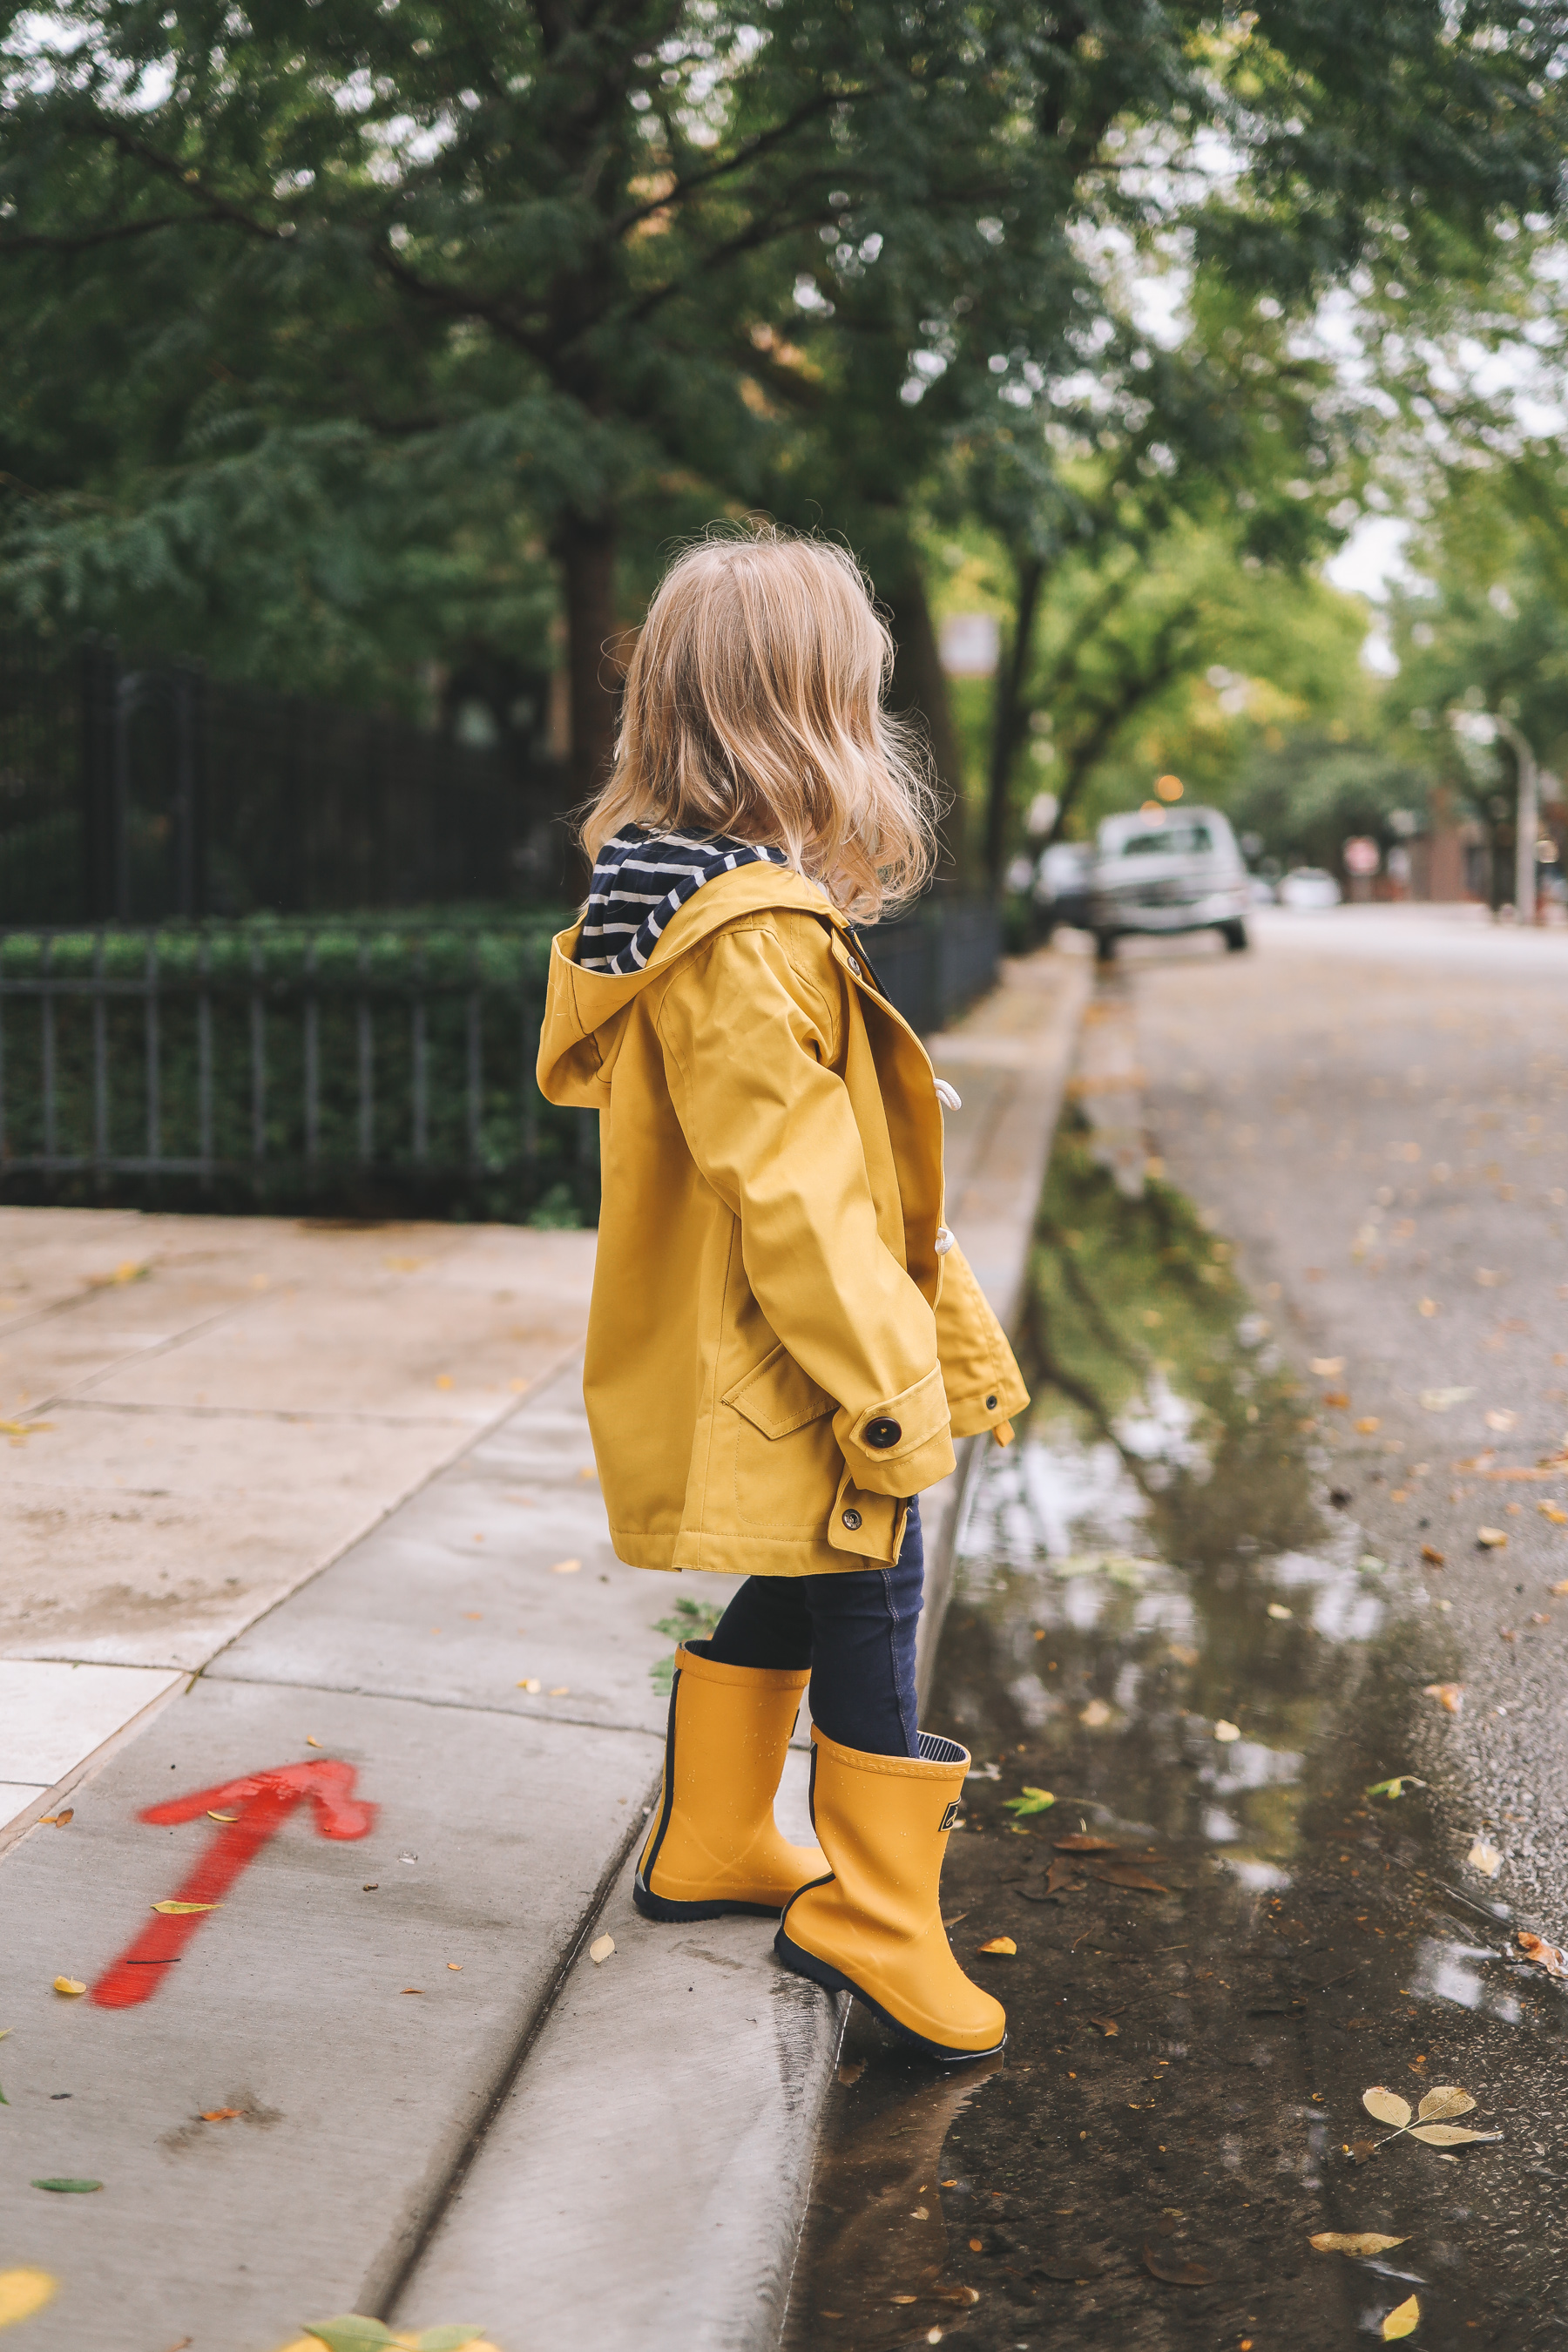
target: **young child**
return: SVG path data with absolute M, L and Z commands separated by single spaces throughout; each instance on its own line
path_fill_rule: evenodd
M 959 1744 L 918 1729 L 913 1666 L 923 1571 L 918 1496 L 954 1468 L 953 1438 L 989 1429 L 1002 1444 L 1026 1394 L 1007 1343 L 943 1221 L 942 1093 L 922 1045 L 884 995 L 851 928 L 917 892 L 932 864 L 929 786 L 908 737 L 880 708 L 893 648 L 855 563 L 834 547 L 771 530 L 702 541 L 675 561 L 653 601 L 627 675 L 615 768 L 582 828 L 595 873 L 584 918 L 554 940 L 538 1077 L 547 1099 L 600 1110 L 603 1196 L 584 1387 L 615 1549 L 628 1564 L 745 1577 L 711 1636 L 678 1651 L 661 1796 L 636 1875 L 638 1909 L 658 1921 L 782 1911 L 775 1948 L 786 1968 L 858 1996 L 903 2034 L 946 2061 L 1000 2049 L 1005 2013 L 957 1967 L 940 1918 L 939 1874 L 970 1757 Z M 813 1720 L 812 1813 L 821 1852 L 784 1842 L 772 1807 L 807 1681 Z

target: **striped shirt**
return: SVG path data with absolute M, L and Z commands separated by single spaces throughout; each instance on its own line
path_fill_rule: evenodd
M 790 863 L 783 849 L 726 837 L 659 834 L 629 824 L 600 847 L 593 877 L 576 956 L 581 968 L 612 976 L 630 976 L 644 968 L 670 917 L 709 879 L 752 862 Z

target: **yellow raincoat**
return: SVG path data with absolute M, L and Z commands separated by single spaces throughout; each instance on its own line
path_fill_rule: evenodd
M 577 926 L 554 939 L 537 1075 L 547 1100 L 600 1111 L 603 1197 L 584 1371 L 584 1394 L 616 1552 L 631 1565 L 795 1576 L 895 1560 L 909 1498 L 952 1470 L 952 1439 L 990 1428 L 1005 1444 L 1026 1393 L 1007 1342 L 958 1248 L 937 1254 L 942 1228 L 942 1122 L 930 1060 L 918 1038 L 879 992 L 845 923 L 817 889 L 790 870 L 758 862 L 710 878 L 673 915 L 643 971 L 619 979 L 576 966 Z

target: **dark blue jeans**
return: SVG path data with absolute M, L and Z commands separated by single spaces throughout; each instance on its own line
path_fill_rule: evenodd
M 834 1741 L 864 1753 L 913 1756 L 919 1753 L 914 1651 L 923 1583 L 923 1547 L 918 1500 L 910 1500 L 900 1558 L 893 1567 L 831 1572 L 797 1578 L 752 1577 L 736 1592 L 708 1643 L 693 1644 L 721 1664 L 778 1670 L 809 1669 L 812 1720 Z

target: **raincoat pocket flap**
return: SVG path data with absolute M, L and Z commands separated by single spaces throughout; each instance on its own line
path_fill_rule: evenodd
M 755 1367 L 722 1396 L 722 1402 L 734 1410 L 769 1439 L 778 1439 L 836 1410 L 836 1401 L 812 1381 L 780 1343 Z

